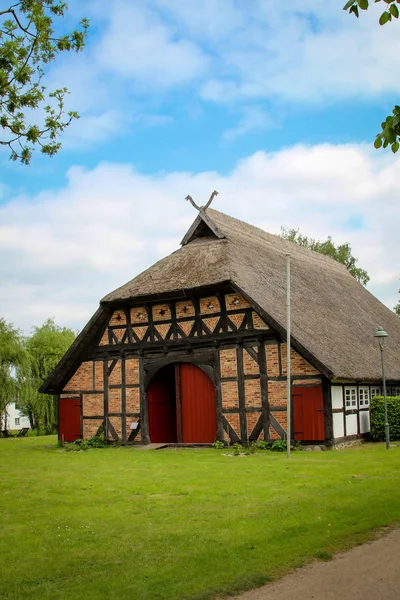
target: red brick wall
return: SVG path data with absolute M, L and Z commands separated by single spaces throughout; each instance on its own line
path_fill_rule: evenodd
M 287 393 L 287 385 L 285 381 L 274 381 L 268 380 L 268 395 L 269 403 L 271 407 L 273 406 L 286 407 Z
M 245 375 L 249 375 L 253 374 L 255 375 L 259 375 L 259 367 L 258 363 L 249 353 L 245 348 L 243 353 L 244 373 Z M 255 353 L 257 356 L 258 351 L 258 347 L 253 347 L 252 349 Z
M 103 394 L 82 394 L 82 405 L 83 417 L 102 416 L 104 415 L 104 398 Z
M 229 349 L 219 351 L 220 361 L 220 366 L 221 378 L 232 377 L 237 378 L 237 371 L 236 348 L 231 348 Z
M 291 371 L 292 375 L 320 375 L 319 371 L 313 367 L 302 357 L 295 351 L 291 348 Z M 281 344 L 282 375 L 286 376 L 287 346 L 286 344 Z
M 227 311 L 232 310 L 245 309 L 250 307 L 249 303 L 238 294 L 228 294 L 226 295 L 225 296 L 225 300 Z
M 103 423 L 103 419 L 99 418 L 101 419 L 83 419 L 83 439 L 88 439 L 96 435 L 97 432 L 99 428 L 102 424 Z
M 108 409 L 109 413 L 121 413 L 122 409 L 121 402 L 122 396 L 122 392 L 121 388 L 117 389 L 113 388 L 108 390 Z
M 133 358 L 135 359 L 127 359 L 125 363 L 126 384 L 139 384 L 139 359 Z
M 126 414 L 135 413 L 140 413 L 140 396 L 138 388 L 126 388 Z
M 218 298 L 215 296 L 207 296 L 209 297 L 201 298 L 199 303 L 200 305 L 200 313 L 203 314 L 207 314 L 220 312 L 220 304 Z
M 221 385 L 222 399 L 222 403 L 223 409 L 237 409 L 237 411 L 239 407 L 238 394 L 238 385 L 236 381 L 232 382 L 222 382 Z
M 245 380 L 245 387 L 246 407 L 251 408 L 261 408 L 261 397 L 260 380 L 258 379 Z
M 266 346 L 267 372 L 269 377 L 277 377 L 280 375 L 279 364 L 279 350 L 277 344 L 270 344 Z
M 122 363 L 121 360 L 118 360 L 112 370 L 108 377 L 108 381 L 109 385 L 120 385 L 122 384 L 121 373 L 121 367 Z M 113 361 L 108 361 L 108 368 L 109 368 L 113 365 Z
M 93 390 L 93 361 L 88 361 L 82 363 L 65 387 L 65 390 L 78 391 L 82 391 L 84 390 L 89 391 Z
M 96 360 L 83 362 L 68 383 L 60 396 L 71 397 L 71 393 L 78 392 L 77 397 L 82 398 L 83 422 L 83 435 L 86 440 L 96 433 L 104 417 L 104 396 L 104 360 Z M 113 417 L 114 421 L 110 420 L 120 437 L 122 433 L 121 425 L 122 409 L 122 390 L 124 382 L 122 380 L 122 358 L 114 363 L 113 359 L 106 361 L 107 371 L 113 366 L 112 370 L 108 376 L 108 415 L 117 413 L 121 416 Z M 139 358 L 130 358 L 125 360 L 125 385 L 138 387 L 126 387 L 126 412 L 138 414 L 140 410 L 139 379 Z M 127 422 L 131 423 L 132 419 L 137 421 L 138 417 L 127 417 Z

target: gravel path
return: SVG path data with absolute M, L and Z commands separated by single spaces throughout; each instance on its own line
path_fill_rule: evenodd
M 294 571 L 278 581 L 236 596 L 227 600 L 286 600 L 290 599 L 301 600 L 400 600 L 400 529 L 396 529 L 380 538 L 357 547 L 347 552 L 337 554 L 330 562 L 315 562 L 305 567 Z

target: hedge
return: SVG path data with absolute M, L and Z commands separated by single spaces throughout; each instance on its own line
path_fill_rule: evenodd
M 373 441 L 385 441 L 384 415 L 384 398 L 381 396 L 376 396 L 371 400 L 370 411 L 370 433 Z M 397 397 L 387 396 L 387 404 L 388 418 L 390 433 L 390 440 L 400 440 L 400 396 Z

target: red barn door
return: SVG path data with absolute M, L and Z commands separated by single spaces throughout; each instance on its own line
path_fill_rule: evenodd
M 184 443 L 213 443 L 215 440 L 217 425 L 216 416 L 216 408 L 215 389 L 213 384 L 209 377 L 197 366 L 187 363 L 180 363 L 179 368 L 180 390 L 182 441 Z
M 81 400 L 78 398 L 63 398 L 59 400 L 59 424 L 58 439 L 62 441 L 73 442 L 76 440 L 81 438 Z
M 149 385 L 147 393 L 148 400 L 149 436 L 152 443 L 213 443 L 215 439 L 217 426 L 216 417 L 216 402 L 214 385 L 207 375 L 197 366 L 186 363 L 175 363 L 162 368 L 157 373 Z
M 294 423 L 294 436 L 295 440 L 304 441 L 324 441 L 325 437 L 324 426 L 324 412 L 322 386 L 299 387 L 292 388 L 293 401 Z
M 149 386 L 148 391 L 149 437 L 152 443 L 177 443 L 176 409 L 175 380 L 174 365 L 169 365 L 159 370 Z

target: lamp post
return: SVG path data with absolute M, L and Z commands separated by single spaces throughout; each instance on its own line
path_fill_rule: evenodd
M 385 431 L 386 449 L 388 450 L 390 447 L 390 438 L 388 417 L 387 408 L 386 389 L 386 385 L 384 365 L 384 343 L 388 335 L 380 325 L 376 330 L 374 337 L 378 339 L 381 354 L 382 372 L 383 389 L 384 403 L 384 409 Z

